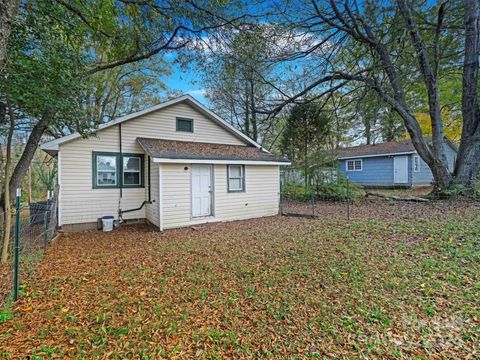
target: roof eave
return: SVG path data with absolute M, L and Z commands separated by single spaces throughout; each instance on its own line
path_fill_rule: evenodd
M 405 152 L 385 153 L 380 154 L 362 155 L 352 155 L 339 157 L 336 159 L 341 160 L 351 159 L 362 158 L 379 157 L 392 156 L 396 156 L 413 154 L 416 152 L 414 151 L 407 151 L 409 152 Z
M 238 159 L 233 160 L 225 159 L 202 159 L 172 158 L 154 157 L 150 157 L 154 163 L 163 163 L 167 164 L 171 163 L 186 164 L 232 164 L 255 165 L 273 165 L 284 166 L 291 165 L 291 162 L 271 160 L 258 160 L 244 159 L 246 160 Z

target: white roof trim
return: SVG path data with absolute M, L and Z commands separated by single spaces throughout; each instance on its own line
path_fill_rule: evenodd
M 414 151 L 409 151 L 409 152 L 389 153 L 380 154 L 366 155 L 353 156 L 343 157 L 339 157 L 338 160 L 357 159 L 364 158 L 377 157 L 392 156 L 403 155 L 407 155 L 417 153 Z
M 262 149 L 261 145 L 256 142 L 235 128 L 202 104 L 192 96 L 187 94 L 151 107 L 144 110 L 120 117 L 99 126 L 97 132 L 110 127 L 141 116 L 179 103 L 187 101 L 198 110 L 224 128 L 232 133 L 239 138 L 256 147 Z M 45 150 L 58 151 L 60 145 L 82 137 L 77 132 L 69 135 L 50 141 L 40 145 L 40 149 Z
M 154 163 L 168 163 L 191 164 L 233 164 L 256 165 L 291 165 L 291 162 L 266 161 L 257 160 L 259 161 L 251 160 L 220 160 L 198 159 L 182 159 L 160 158 L 151 158 Z

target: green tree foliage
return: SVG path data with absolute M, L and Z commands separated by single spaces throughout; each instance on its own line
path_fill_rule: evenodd
M 3 135 L 7 137 L 5 168 L 9 169 L 12 164 L 11 148 L 14 131 L 27 130 L 29 134 L 21 155 L 11 172 L 4 172 L 4 191 L 2 203 L 10 203 L 16 188 L 21 185 L 44 133 L 55 136 L 75 131 L 85 134 L 94 126 L 120 113 L 135 109 L 156 99 L 154 88 L 162 85 L 153 79 L 166 72 L 164 63 L 156 57 L 185 48 L 206 31 L 218 28 L 232 21 L 225 17 L 223 2 L 204 0 L 179 1 L 171 0 L 162 1 L 86 0 L 28 0 L 19 2 L 9 1 L 1 9 L 13 7 L 8 16 L 0 15 L 2 33 L 0 37 L 0 113 Z M 2 261 L 6 261 L 9 235 L 4 238 Z M 7 51 L 6 61 L 4 55 L 5 43 Z
M 290 158 L 294 162 L 303 166 L 305 178 L 308 179 L 308 171 L 311 157 L 317 156 L 319 151 L 324 149 L 327 139 L 331 132 L 331 120 L 323 110 L 322 104 L 316 101 L 312 101 L 293 106 L 286 120 L 285 126 L 280 145 L 283 154 Z
M 228 33 L 223 33 L 221 41 L 215 43 L 214 49 L 204 54 L 203 59 L 199 64 L 202 69 L 202 80 L 207 89 L 206 95 L 216 111 L 246 134 L 256 141 L 264 141 L 271 129 L 271 124 L 264 110 L 272 95 L 271 81 L 279 82 L 278 77 L 273 73 L 268 61 L 274 54 L 273 44 L 271 40 L 274 30 L 273 26 L 262 24 L 245 24 L 239 30 Z
M 24 150 L 13 171 L 10 182 L 10 192 L 20 185 L 42 136 L 46 132 L 55 137 L 75 130 L 83 133 L 112 116 L 140 107 L 140 101 L 146 105 L 157 99 L 154 94 L 160 85 L 155 79 L 167 71 L 160 55 L 184 49 L 207 30 L 214 29 L 230 22 L 222 11 L 224 3 L 205 1 L 176 2 L 172 0 L 163 2 L 153 1 L 140 2 L 120 0 L 114 1 L 91 0 L 86 2 L 81 0 L 65 1 L 29 0 L 21 3 L 8 43 L 8 60 L 2 71 L 2 84 L 0 98 L 2 118 L 7 118 L 7 100 L 15 115 L 15 131 L 20 126 L 31 132 Z

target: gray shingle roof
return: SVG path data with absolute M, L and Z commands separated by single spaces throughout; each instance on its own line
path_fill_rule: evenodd
M 386 154 L 403 153 L 411 153 L 415 151 L 415 149 L 410 139 L 405 141 L 395 142 L 395 141 L 376 144 L 374 145 L 362 145 L 345 148 L 338 149 L 338 158 L 343 158 L 359 156 L 369 156 Z
M 341 148 L 337 150 L 337 158 L 350 158 L 362 156 L 374 156 L 406 153 L 406 154 L 415 152 L 416 151 L 411 140 L 406 140 L 402 141 L 394 141 L 375 144 L 354 146 L 353 147 Z M 453 150 L 458 151 L 456 145 L 449 139 L 445 136 L 445 143 L 450 146 Z M 431 144 L 431 137 L 425 138 L 427 143 Z
M 259 161 L 282 162 L 289 163 L 289 160 L 283 157 L 276 156 L 252 146 L 231 145 L 171 140 L 146 138 L 139 137 L 137 140 L 146 153 L 153 158 L 176 159 L 203 160 L 223 160 L 246 161 Z

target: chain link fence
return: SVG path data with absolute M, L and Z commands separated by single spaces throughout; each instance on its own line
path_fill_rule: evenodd
M 11 235 L 8 244 L 8 257 L 6 262 L 0 264 L 1 279 L 0 288 L 0 308 L 2 308 L 21 294 L 22 288 L 22 284 L 33 275 L 37 264 L 42 258 L 52 240 L 57 235 L 57 194 L 56 191 L 50 199 L 24 205 L 20 203 L 18 196 L 17 203 L 12 214 L 11 228 Z M 2 235 L 4 232 L 4 213 L 0 214 L 2 221 Z
M 321 217 L 326 213 L 332 215 L 334 212 L 337 216 L 349 218 L 350 212 L 350 207 L 352 204 L 365 196 L 365 192 L 358 186 L 350 182 L 347 177 L 342 176 L 335 168 L 326 168 L 304 169 L 293 167 L 282 168 L 281 179 L 281 214 L 291 216 Z

